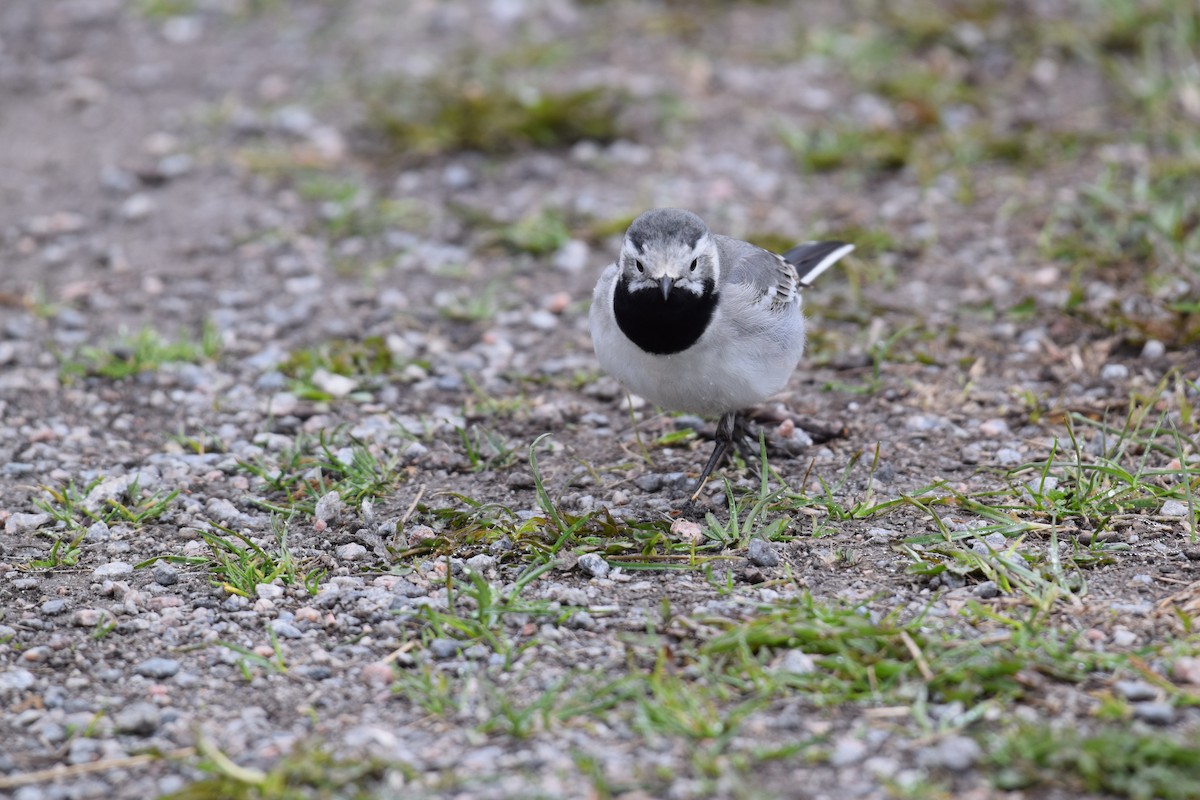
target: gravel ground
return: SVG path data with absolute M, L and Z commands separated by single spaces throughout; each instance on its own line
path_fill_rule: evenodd
M 914 504 L 839 519 L 827 506 L 793 504 L 773 540 L 739 540 L 705 569 L 641 569 L 636 550 L 573 539 L 533 581 L 518 583 L 555 541 L 527 454 L 539 435 L 538 473 L 567 522 L 589 512 L 623 531 L 654 529 L 683 542 L 729 520 L 729 493 L 755 495 L 757 481 L 731 468 L 693 505 L 684 495 L 709 446 L 681 435 L 713 421 L 662 416 L 597 372 L 585 323 L 592 284 L 617 247 L 618 221 L 656 204 L 691 207 L 723 234 L 790 239 L 859 234 L 859 256 L 809 294 L 810 354 L 784 396 L 761 412 L 774 443 L 802 452 L 770 463 L 801 494 L 836 497 L 842 507 L 925 494 L 934 483 L 962 497 L 1021 491 L 1038 473 L 1007 473 L 1067 445 L 1070 414 L 1120 426 L 1141 404 L 1177 424 L 1177 455 L 1191 455 L 1199 360 L 1174 303 L 1195 297 L 1195 272 L 1172 272 L 1153 284 L 1119 263 L 1081 274 L 1038 244 L 1054 220 L 1109 168 L 1137 168 L 1147 151 L 1088 137 L 1128 125 L 1099 70 L 1054 48 L 1029 57 L 993 26 L 963 22 L 953 27 L 956 46 L 920 48 L 945 125 L 987 125 L 1081 142 L 1063 158 L 943 162 L 928 152 L 894 171 L 854 162 L 830 171 L 800 171 L 779 129 L 902 130 L 921 108 L 873 90 L 846 52 L 867 23 L 834 4 L 614 4 L 563 0 L 123 3 L 118 0 L 7 0 L 0 9 L 0 599 L 0 790 L 20 799 L 173 796 L 217 774 L 238 783 L 312 749 L 360 766 L 375 797 L 1092 797 L 1113 787 L 1042 784 L 1001 790 L 986 734 L 1018 719 L 1090 730 L 1108 709 L 1129 730 L 1195 742 L 1193 647 L 1161 605 L 1187 614 L 1199 556 L 1190 501 L 1152 501 L 1111 521 L 1081 514 L 1059 530 L 1066 556 L 1099 540 L 1115 546 L 1084 571 L 1087 586 L 1044 604 L 984 570 L 917 575 L 908 538 L 988 524 L 964 503 L 931 515 Z M 713 638 L 722 625 L 808 598 L 914 617 L 969 638 L 995 633 L 959 612 L 981 604 L 999 614 L 1040 614 L 1098 651 L 1146 659 L 1076 683 L 1030 673 L 1028 695 L 981 704 L 978 718 L 946 698 L 828 703 L 785 690 L 738 711 L 721 704 L 696 716 L 737 717 L 719 733 L 692 735 L 632 714 L 524 721 L 496 698 L 526 704 L 564 689 L 601 696 L 618 676 L 668 673 L 690 681 L 705 662 L 674 663 L 672 653 Z M 386 153 L 363 98 L 388 79 L 422 80 L 465 59 L 564 91 L 601 85 L 624 92 L 616 139 L 502 152 Z M 281 530 L 303 578 L 233 591 L 212 538 L 276 552 Z M 130 360 L 144 331 L 213 348 L 199 357 L 160 357 L 132 376 L 103 375 L 101 365 Z M 446 621 L 515 589 L 521 597 L 494 626 L 499 640 L 468 634 Z M 796 676 L 825 668 L 801 645 L 772 650 L 765 668 Z M 357 496 L 323 481 L 367 462 L 380 483 Z M 954 85 L 986 85 L 1004 96 L 987 110 L 936 93 Z M 1012 546 L 1030 559 L 1056 557 L 1060 541 L 1034 531 Z M 1170 453 L 1135 448 L 1143 466 L 1169 468 Z M 1077 444 L 1103 456 L 1106 436 L 1088 429 Z M 338 370 L 337 353 L 353 353 L 358 369 Z M 559 232 L 542 248 L 535 223 Z M 767 745 L 797 749 L 764 759 Z

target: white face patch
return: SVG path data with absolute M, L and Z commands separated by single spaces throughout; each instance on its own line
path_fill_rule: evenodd
M 715 242 L 705 233 L 692 248 L 682 240 L 653 241 L 646 244 L 644 251 L 639 251 L 635 245 L 627 239 L 623 246 L 621 256 L 621 270 L 629 291 L 660 290 L 664 278 L 670 279 L 673 287 L 699 295 L 704 295 L 706 284 L 710 281 L 716 283 L 719 273 L 719 261 Z

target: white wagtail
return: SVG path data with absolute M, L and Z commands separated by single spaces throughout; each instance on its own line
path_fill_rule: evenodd
M 711 233 L 700 217 L 686 210 L 668 208 L 645 211 L 629 225 L 618 261 L 605 269 L 595 289 L 589 318 L 593 344 L 601 365 L 630 391 L 665 409 L 719 417 L 714 450 L 698 479 L 693 497 L 732 446 L 743 446 L 748 432 L 740 412 L 782 390 L 802 357 L 805 336 L 800 290 L 854 249 L 853 245 L 835 241 L 802 243 L 781 256 L 743 241 Z

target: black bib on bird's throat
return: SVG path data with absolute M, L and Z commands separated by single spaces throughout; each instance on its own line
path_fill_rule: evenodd
M 705 331 L 712 317 L 717 301 L 714 282 L 706 281 L 703 294 L 698 296 L 686 290 L 673 289 L 665 301 L 656 287 L 633 292 L 629 290 L 625 279 L 621 276 L 614 291 L 613 310 L 618 325 L 627 338 L 644 351 L 657 355 L 668 355 L 681 352 L 692 346 Z

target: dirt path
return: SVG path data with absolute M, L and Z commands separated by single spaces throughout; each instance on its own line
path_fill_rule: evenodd
M 1196 742 L 1200 656 L 1190 629 L 1197 606 L 1196 316 L 1200 191 L 1200 16 L 1181 0 L 1130 10 L 1044 3 L 969 12 L 953 4 L 689 3 L 163 0 L 7 0 L 0 13 L 0 795 L 20 798 L 145 797 L 1200 797 Z M 595 365 L 585 319 L 592 286 L 633 214 L 660 204 L 692 208 L 715 230 L 780 249 L 805 238 L 843 237 L 859 250 L 808 294 L 809 352 L 786 393 L 760 413 L 766 434 L 804 449 L 771 459 L 765 485 L 732 466 L 691 506 L 684 492 L 707 456 L 714 421 L 665 415 L 627 395 Z

